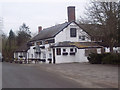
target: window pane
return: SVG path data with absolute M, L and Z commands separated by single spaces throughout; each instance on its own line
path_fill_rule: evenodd
M 76 37 L 76 28 L 71 28 L 70 31 L 70 37 Z
M 57 48 L 56 51 L 57 55 L 61 55 L 61 48 Z
M 63 49 L 63 52 L 66 52 L 66 49 Z
M 82 40 L 85 40 L 85 36 L 82 36 Z
M 71 47 L 70 52 L 73 52 L 73 48 L 72 49 Z

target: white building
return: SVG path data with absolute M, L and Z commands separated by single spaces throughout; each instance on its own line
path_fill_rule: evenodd
M 62 63 L 79 62 L 88 62 L 87 58 L 88 54 L 93 53 L 91 52 L 97 53 L 101 53 L 103 48 L 103 47 L 91 41 L 91 36 L 75 22 L 75 7 L 68 7 L 68 22 L 64 22 L 66 23 L 56 25 L 42 30 L 42 27 L 39 27 L 39 31 L 38 35 L 37 35 L 30 40 L 28 44 L 31 47 L 26 51 L 27 57 L 26 55 L 26 60 L 38 60 L 42 62 L 49 63 Z M 14 57 L 18 57 L 18 53 L 16 54 L 15 52 Z

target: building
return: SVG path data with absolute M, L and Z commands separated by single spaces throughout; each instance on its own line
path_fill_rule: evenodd
M 62 63 L 79 62 L 88 62 L 87 57 L 90 53 L 102 53 L 103 49 L 103 47 L 95 43 L 94 42 L 89 34 L 79 25 L 75 22 L 75 7 L 73 6 L 71 6 L 67 8 L 68 10 L 68 22 L 67 22 L 50 27 L 42 30 L 42 26 L 38 27 L 38 31 L 39 31 L 38 35 L 37 35 L 31 39 L 27 45 L 29 45 L 29 49 L 27 49 L 26 54 L 27 54 L 26 56 L 27 60 L 38 60 L 45 63 Z M 16 55 L 14 55 L 14 57 L 19 57 Z
M 26 64 L 28 62 L 27 53 L 28 49 L 29 51 L 29 45 L 28 47 L 27 43 L 24 43 L 22 46 L 17 49 L 14 53 L 14 61 L 21 61 L 21 60 L 25 62 Z

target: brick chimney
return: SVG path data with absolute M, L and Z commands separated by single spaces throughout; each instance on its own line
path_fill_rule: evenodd
M 39 26 L 38 29 L 38 33 L 42 30 L 42 26 Z
M 75 21 L 75 6 L 69 6 L 68 8 L 67 6 L 68 14 L 68 22 Z

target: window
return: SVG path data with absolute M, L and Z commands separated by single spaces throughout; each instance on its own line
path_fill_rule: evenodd
M 63 49 L 63 51 L 62 55 L 68 55 L 68 52 L 66 52 L 66 49 Z
M 82 36 L 82 40 L 85 40 L 85 36 Z
M 84 40 L 85 40 L 85 36 L 79 36 L 79 39 Z
M 15 58 L 18 58 L 18 53 L 15 53 Z M 1 56 L 2 56 L 2 55 L 1 54 Z
M 50 53 L 49 52 L 49 57 L 52 58 L 52 54 Z
M 44 51 L 43 56 L 43 58 L 46 58 L 46 53 Z
M 83 37 L 79 36 L 79 40 L 80 39 Z
M 77 52 L 77 48 L 75 48 L 75 52 Z
M 33 58 L 33 54 L 31 54 L 32 59 Z
M 89 56 L 89 54 L 93 53 L 97 53 L 97 49 L 96 48 L 92 48 L 90 49 L 85 49 L 85 56 Z
M 63 52 L 66 52 L 66 49 L 63 49 Z
M 61 48 L 57 48 L 56 51 L 57 55 L 61 55 Z
M 72 49 L 71 47 L 70 52 L 73 52 L 73 48 Z
M 76 37 L 76 28 L 71 28 L 70 31 L 70 37 Z

